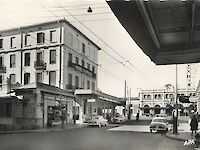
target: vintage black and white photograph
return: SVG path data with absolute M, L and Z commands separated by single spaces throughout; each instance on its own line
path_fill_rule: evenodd
M 0 150 L 200 150 L 200 0 L 75 0 L 0 0 Z

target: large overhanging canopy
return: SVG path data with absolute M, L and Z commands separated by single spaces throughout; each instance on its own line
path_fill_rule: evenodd
M 130 35 L 133 39 L 143 51 L 147 55 L 148 55 L 153 62 L 158 65 L 173 64 L 193 63 L 200 62 L 200 1 L 198 0 L 138 0 L 133 0 L 127 1 L 123 0 L 112 0 L 107 2 L 114 13 L 120 22 Z

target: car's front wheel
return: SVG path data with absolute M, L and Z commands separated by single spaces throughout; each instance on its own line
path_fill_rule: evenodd
M 152 133 L 152 129 L 150 129 L 151 134 Z

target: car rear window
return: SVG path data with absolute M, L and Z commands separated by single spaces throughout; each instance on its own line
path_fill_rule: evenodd
M 164 119 L 154 119 L 153 122 L 161 122 L 165 123 L 167 121 Z
M 93 117 L 93 119 L 100 119 L 98 118 L 100 117 L 97 116 Z

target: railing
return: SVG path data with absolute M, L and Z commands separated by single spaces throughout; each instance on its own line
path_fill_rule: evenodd
M 0 73 L 6 73 L 6 67 L 2 65 L 1 67 L 0 65 Z
M 34 62 L 34 66 L 36 70 L 46 70 L 46 63 L 42 60 L 38 61 L 36 61 Z
M 72 61 L 68 61 L 68 67 L 72 68 L 82 73 L 84 73 L 94 78 L 96 78 L 96 74 L 92 71 L 87 68 L 84 67 L 78 64 L 73 63 Z
M 66 89 L 74 90 L 77 89 L 82 89 L 80 87 L 69 84 L 67 84 L 66 87 Z

